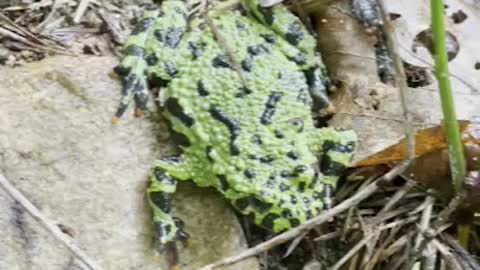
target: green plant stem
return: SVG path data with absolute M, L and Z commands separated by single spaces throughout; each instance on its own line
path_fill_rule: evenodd
M 432 28 L 434 42 L 435 62 L 435 71 L 439 86 L 443 113 L 444 117 L 444 123 L 447 134 L 447 138 L 449 154 L 450 167 L 453 184 L 455 188 L 456 193 L 460 192 L 466 172 L 465 160 L 463 150 L 458 123 L 456 117 L 454 102 L 449 78 L 448 61 L 445 38 L 446 34 L 444 23 L 444 4 L 442 0 L 431 0 L 431 6 Z
M 443 113 L 444 117 L 444 125 L 446 130 L 448 147 L 450 170 L 454 188 L 457 195 L 461 192 L 462 186 L 466 173 L 466 166 L 458 123 L 456 117 L 454 102 L 449 78 L 448 61 L 446 46 L 446 34 L 444 22 L 444 7 L 443 0 L 431 0 L 431 9 L 432 27 L 434 47 L 435 71 L 439 86 Z M 470 235 L 470 224 L 457 224 L 457 236 L 461 245 L 467 249 Z

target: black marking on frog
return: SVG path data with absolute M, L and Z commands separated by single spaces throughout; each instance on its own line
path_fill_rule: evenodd
M 247 72 L 251 72 L 254 67 L 253 62 L 253 60 L 249 58 L 247 58 L 241 61 L 241 66 L 243 70 Z
M 265 22 L 267 25 L 271 25 L 274 23 L 275 19 L 275 17 L 273 13 L 273 9 L 271 8 L 265 8 L 261 6 L 258 4 L 257 8 L 259 12 L 263 15 Z
M 154 19 L 156 18 L 143 18 L 138 22 L 134 28 L 131 33 L 131 35 L 136 35 L 140 33 L 146 32 L 148 29 L 152 27 L 156 20 Z
M 179 75 L 179 71 L 178 70 L 172 62 L 168 61 L 166 61 L 164 65 L 165 71 L 166 73 L 172 77 L 177 77 Z
M 248 88 L 244 86 L 243 86 L 238 89 L 239 90 L 236 94 L 235 97 L 239 98 L 243 98 L 248 95 L 252 93 L 252 91 Z
M 251 142 L 256 145 L 261 145 L 263 143 L 261 138 L 258 134 L 254 134 L 251 138 Z
M 192 55 L 192 59 L 195 60 L 203 54 L 205 50 L 206 45 L 207 44 L 198 42 L 197 42 L 192 41 L 188 42 L 188 48 L 190 51 Z
M 289 219 L 293 217 L 292 213 L 290 209 L 284 209 L 281 214 L 282 217 Z
M 255 171 L 254 171 L 251 169 L 246 169 L 244 172 L 244 174 L 247 178 L 252 179 L 256 177 L 256 175 Z
M 294 120 L 292 123 L 297 129 L 297 131 L 298 133 L 303 132 L 304 128 L 304 124 L 303 120 L 297 119 L 298 120 Z
M 198 28 L 199 30 L 204 31 L 206 29 L 207 25 L 205 22 L 201 22 L 200 24 L 199 22 Z
M 277 37 L 273 34 L 260 34 L 260 35 L 266 42 L 271 44 L 275 44 L 276 40 Z
M 177 48 L 183 36 L 184 32 L 185 31 L 181 28 L 177 27 L 169 27 L 166 29 L 157 29 L 154 31 L 154 35 L 158 41 L 173 49 Z
M 236 120 L 227 116 L 223 110 L 218 107 L 214 105 L 210 106 L 209 111 L 210 115 L 216 120 L 224 124 L 228 129 L 230 133 L 230 149 L 231 155 L 239 155 L 240 151 L 238 147 L 235 142 L 235 141 L 240 134 L 241 132 L 240 123 Z
M 179 146 L 187 147 L 191 146 L 191 144 L 189 138 L 185 135 L 181 133 L 175 131 L 170 128 L 171 132 L 171 137 L 172 139 L 178 147 Z M 169 123 L 168 121 L 167 123 Z
M 283 95 L 283 93 L 279 92 L 272 92 L 272 93 L 269 97 L 265 105 L 265 109 L 262 115 L 260 120 L 261 124 L 266 125 L 268 125 L 272 123 L 272 118 L 275 112 L 276 107 L 278 103 Z
M 297 165 L 294 169 L 293 176 L 297 176 L 304 172 L 308 170 L 308 167 L 304 165 Z
M 168 85 L 169 81 L 162 78 L 155 73 L 154 73 L 150 75 L 149 81 L 151 86 L 156 87 L 166 87 Z
M 171 231 L 171 225 L 169 224 L 167 224 L 163 226 L 162 227 L 163 230 L 160 230 L 160 231 L 162 235 L 169 235 Z
M 128 77 L 125 78 L 125 89 L 134 89 L 138 87 L 136 86 L 139 82 L 138 78 L 136 74 L 132 73 L 133 74 L 129 74 Z
M 167 193 L 160 191 L 158 192 L 149 192 L 149 196 L 151 201 L 159 208 L 163 211 L 166 212 L 170 212 L 173 206 L 172 193 Z
M 281 183 L 279 186 L 279 188 L 281 192 L 285 192 L 285 191 L 289 190 L 289 186 L 284 183 Z
M 308 104 L 308 100 L 307 96 L 306 89 L 301 88 L 298 93 L 297 98 L 296 100 L 301 103 L 306 105 Z
M 275 183 L 273 179 L 269 179 L 265 184 L 265 187 L 270 189 L 274 189 L 275 187 Z
M 294 205 L 297 204 L 298 200 L 297 201 L 297 197 L 295 197 L 292 193 L 290 196 L 290 203 Z
M 300 182 L 298 185 L 298 192 L 302 193 L 305 192 L 305 187 L 306 183 L 304 182 Z
M 285 39 L 291 44 L 295 46 L 297 46 L 305 37 L 303 32 L 301 23 L 296 21 L 288 25 L 288 29 L 286 34 L 285 35 Z
M 261 163 L 268 164 L 272 163 L 274 161 L 274 157 L 271 155 L 266 155 L 268 156 L 260 157 L 260 159 L 259 159 Z
M 278 129 L 275 129 L 274 132 L 275 137 L 279 139 L 281 139 L 285 137 L 283 133 Z
M 248 157 L 249 159 L 254 160 L 258 160 L 259 158 L 260 157 L 254 154 L 249 154 Z
M 247 25 L 241 21 L 240 20 L 236 20 L 236 23 L 235 21 L 236 26 L 239 31 L 243 31 L 247 29 Z
M 145 49 L 140 47 L 136 45 L 130 44 L 132 45 L 128 45 L 124 50 L 124 54 L 128 56 L 136 56 L 142 58 L 144 57 L 145 53 Z
M 282 170 L 280 173 L 280 176 L 284 178 L 288 178 L 292 176 L 292 173 L 286 170 Z
M 209 95 L 209 91 L 206 89 L 202 80 L 199 80 L 197 83 L 197 89 L 200 96 L 207 96 Z
M 305 65 L 307 62 L 307 56 L 303 53 L 299 52 L 301 53 L 299 53 L 293 57 L 288 57 L 289 60 L 292 61 L 298 65 L 301 66 Z
M 304 74 L 306 78 L 307 84 L 310 88 L 318 87 L 317 86 L 319 82 L 317 76 L 315 76 L 314 69 L 309 69 L 305 71 L 304 70 Z
M 121 65 L 119 65 L 115 67 L 114 70 L 115 73 L 120 76 L 124 76 L 128 75 L 131 71 L 131 68 L 130 67 L 126 67 Z
M 171 97 L 170 97 L 166 100 L 165 104 L 165 108 L 175 117 L 179 119 L 182 123 L 188 127 L 190 127 L 195 123 L 195 119 L 185 113 L 183 109 L 178 102 L 178 99 Z
M 297 160 L 299 157 L 299 156 L 298 152 L 294 151 L 291 151 L 287 152 L 286 156 L 291 159 L 293 160 Z
M 258 45 L 253 45 L 248 47 L 247 50 L 248 53 L 253 56 L 257 56 L 262 54 L 269 53 L 270 51 L 270 49 L 266 46 L 264 44 L 260 44 Z
M 268 213 L 263 219 L 261 223 L 263 227 L 270 229 L 273 229 L 274 223 L 276 219 L 280 217 L 278 214 L 272 213 Z
M 307 220 L 312 218 L 313 216 L 313 214 L 311 210 L 307 210 L 306 213 L 306 218 Z
M 253 197 L 250 199 L 250 203 L 253 207 L 258 213 L 264 213 L 268 211 L 272 208 L 273 205 L 269 203 L 262 201 L 255 197 Z
M 249 199 L 248 197 L 244 197 L 244 198 L 237 199 L 233 204 L 239 211 L 243 211 L 248 207 L 249 203 Z
M 346 168 L 345 165 L 332 159 L 329 155 L 324 155 L 321 162 L 321 170 L 324 175 L 329 176 L 337 176 L 341 175 L 341 172 L 345 171 Z
M 233 69 L 233 66 L 231 61 L 229 57 L 225 54 L 221 54 L 212 59 L 212 63 L 213 67 L 218 68 L 228 68 Z
M 218 180 L 219 179 L 222 191 L 227 191 L 229 187 L 229 185 L 227 179 L 225 175 L 217 175 Z
M 296 218 L 291 218 L 293 219 L 289 219 L 290 224 L 292 227 L 296 227 L 296 226 L 300 225 L 300 220 Z
M 162 10 L 159 10 L 157 17 L 158 18 L 163 17 L 165 14 L 166 13 Z M 158 6 L 154 4 L 152 6 L 156 7 L 154 8 L 157 9 L 158 9 Z
M 179 164 L 183 162 L 183 158 L 179 156 L 166 156 L 168 157 L 163 157 L 162 160 L 163 161 L 173 164 Z
M 213 163 L 214 161 L 214 160 L 211 154 L 212 154 L 213 147 L 209 145 L 209 146 L 206 147 L 206 155 L 209 162 Z
M 354 151 L 356 144 L 356 143 L 352 141 L 347 143 L 348 144 L 335 143 L 335 142 L 330 140 L 326 140 L 323 144 L 321 149 L 328 150 L 343 153 L 350 153 Z
M 157 56 L 154 54 L 156 53 L 152 53 L 148 55 L 145 59 L 145 60 L 149 66 L 153 66 L 157 65 L 157 64 L 159 60 Z
M 312 177 L 310 185 L 309 183 L 309 188 L 312 189 L 314 189 L 317 185 L 319 177 L 319 174 L 315 169 L 314 174 Z

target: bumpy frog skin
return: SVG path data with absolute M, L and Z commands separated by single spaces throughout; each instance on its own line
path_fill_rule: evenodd
M 115 70 L 123 79 L 123 99 L 115 117 L 121 117 L 132 98 L 136 100 L 137 114 L 145 109 L 149 86 L 160 87 L 160 100 L 164 108 L 163 114 L 169 121 L 173 130 L 183 138 L 182 155 L 178 157 L 163 158 L 155 162 L 148 194 L 160 243 L 170 243 L 183 235 L 172 215 L 172 200 L 177 180 L 191 180 L 201 187 L 212 187 L 219 191 L 240 213 L 251 216 L 256 224 L 277 232 L 296 226 L 316 215 L 329 204 L 329 193 L 335 186 L 340 173 L 349 164 L 356 147 L 356 137 L 353 131 L 339 131 L 332 128 L 315 129 L 312 117 L 312 105 L 321 109 L 328 106 L 321 63 L 315 52 L 315 40 L 296 17 L 281 5 L 270 8 L 261 8 L 256 1 L 249 1 L 250 18 L 237 11 L 210 9 L 207 14 L 187 18 L 187 8 L 184 1 L 171 0 L 162 2 L 160 9 L 150 9 L 136 27 L 127 41 L 124 60 Z

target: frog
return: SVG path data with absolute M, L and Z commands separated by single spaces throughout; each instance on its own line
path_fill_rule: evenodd
M 179 181 L 192 181 L 201 188 L 213 188 L 230 203 L 237 212 L 250 218 L 256 225 L 276 233 L 298 226 L 317 215 L 332 205 L 332 194 L 342 173 L 349 167 L 357 146 L 355 131 L 330 127 L 317 127 L 312 114 L 328 110 L 332 106 L 327 93 L 330 84 L 318 51 L 315 38 L 298 17 L 282 4 L 264 8 L 257 0 L 241 0 L 241 7 L 234 9 L 221 2 L 209 6 L 201 12 L 192 13 L 196 6 L 184 0 L 165 0 L 158 6 L 147 7 L 144 16 L 133 29 L 124 47 L 124 58 L 114 71 L 121 77 L 123 86 L 122 97 L 113 121 L 117 122 L 134 100 L 136 116 L 142 116 L 146 111 L 150 88 L 159 88 L 158 101 L 172 132 L 180 138 L 181 155 L 160 158 L 153 163 L 147 195 L 158 245 L 162 247 L 171 246 L 176 242 L 188 238 L 183 222 L 174 216 L 173 198 Z

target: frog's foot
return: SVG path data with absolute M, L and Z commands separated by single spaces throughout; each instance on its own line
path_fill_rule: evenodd
M 151 183 L 147 190 L 148 200 L 153 213 L 153 221 L 155 233 L 154 244 L 155 248 L 160 252 L 165 252 L 166 258 L 172 269 L 178 266 L 178 255 L 176 241 L 180 241 L 186 246 L 189 235 L 183 230 L 184 222 L 178 218 L 172 216 L 173 200 L 173 196 L 176 189 L 177 180 L 167 172 L 178 173 L 174 170 L 182 167 L 182 159 L 179 157 L 168 157 L 157 161 L 151 175 Z
M 121 101 L 118 107 L 114 117 L 112 121 L 114 123 L 118 122 L 120 118 L 124 113 L 127 109 L 132 99 L 136 100 L 135 101 L 135 116 L 139 117 L 143 116 L 146 106 L 148 99 L 148 91 L 147 82 L 143 74 L 143 69 L 140 62 L 137 65 L 132 68 L 127 68 L 123 66 L 119 66 L 114 70 L 118 75 L 122 77 L 123 88 Z M 139 60 L 139 62 L 143 61 L 144 60 Z
M 184 247 L 188 246 L 189 235 L 183 230 L 184 224 L 179 218 L 173 217 L 173 220 L 177 230 L 172 240 L 162 243 L 163 236 L 167 233 L 172 223 L 166 222 L 168 223 L 154 222 L 156 235 L 154 245 L 156 250 L 160 252 L 165 254 L 165 258 L 171 270 L 180 270 L 179 264 L 180 262 L 177 245 L 177 241 L 180 241 Z
M 356 150 L 357 144 L 357 138 L 356 133 L 352 130 L 339 130 L 330 127 L 328 128 L 323 128 L 318 130 L 313 133 L 320 147 L 316 150 L 321 154 L 319 158 L 320 162 L 320 170 L 323 175 L 324 191 L 323 189 L 324 197 L 324 202 L 327 209 L 331 204 L 331 199 L 333 196 L 333 190 L 335 190 L 338 179 L 344 173 L 345 169 L 351 165 L 351 161 Z
M 148 10 L 132 31 L 131 35 L 128 39 L 124 51 L 124 57 L 120 65 L 114 68 L 115 73 L 121 77 L 123 86 L 121 102 L 118 107 L 112 122 L 116 123 L 127 109 L 133 98 L 135 101 L 135 116 L 142 116 L 146 108 L 149 93 L 145 73 L 147 69 L 147 62 L 145 58 L 146 51 L 145 47 L 147 38 L 152 30 L 158 14 L 158 10 Z

